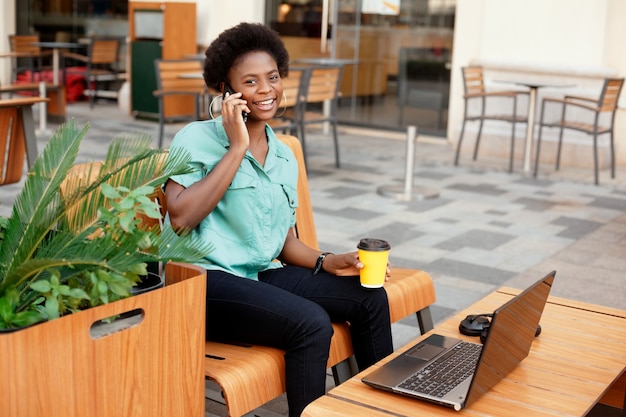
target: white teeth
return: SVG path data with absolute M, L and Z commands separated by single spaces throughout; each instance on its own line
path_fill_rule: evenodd
M 267 100 L 263 101 L 257 103 L 260 105 L 267 105 L 271 104 L 274 100 L 272 99 L 268 99 L 270 100 Z

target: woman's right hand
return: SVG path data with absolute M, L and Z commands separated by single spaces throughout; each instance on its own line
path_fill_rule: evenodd
M 250 112 L 246 100 L 242 99 L 242 92 L 236 92 L 232 94 L 227 92 L 222 102 L 222 123 L 229 140 L 231 148 L 236 148 L 243 147 L 246 151 L 249 147 L 250 141 L 247 128 L 241 112 Z

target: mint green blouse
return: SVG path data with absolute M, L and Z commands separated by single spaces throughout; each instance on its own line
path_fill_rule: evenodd
M 260 165 L 248 151 L 229 187 L 216 207 L 192 232 L 197 238 L 212 243 L 213 249 L 199 265 L 210 270 L 222 270 L 242 277 L 257 280 L 259 271 L 281 267 L 280 262 L 274 261 L 282 249 L 289 229 L 295 225 L 295 209 L 297 205 L 297 162 L 289 147 L 278 140 L 271 128 L 266 126 L 269 148 L 264 166 Z M 197 170 L 190 174 L 175 176 L 170 179 L 186 188 L 205 177 L 216 166 L 228 149 L 229 141 L 221 123 L 221 118 L 190 123 L 176 134 L 169 149 L 184 148 L 192 155 L 191 165 Z M 169 218 L 165 218 L 165 224 L 169 226 Z

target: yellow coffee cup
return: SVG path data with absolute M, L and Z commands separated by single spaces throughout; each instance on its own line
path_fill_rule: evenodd
M 363 287 L 368 288 L 378 288 L 382 287 L 385 281 L 390 246 L 388 242 L 381 239 L 365 238 L 360 240 L 357 246 L 359 259 L 364 266 L 360 271 L 360 282 Z

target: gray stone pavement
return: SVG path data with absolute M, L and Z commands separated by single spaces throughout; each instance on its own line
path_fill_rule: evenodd
M 311 128 L 306 144 L 309 181 L 319 242 L 322 249 L 336 252 L 354 250 L 359 239 L 366 236 L 387 239 L 392 245 L 390 260 L 393 265 L 423 269 L 432 275 L 438 299 L 432 309 L 435 322 L 439 322 L 503 285 L 523 288 L 553 269 L 558 272 L 552 295 L 622 309 L 626 306 L 626 167 L 618 168 L 616 178 L 611 180 L 607 169 L 600 172 L 600 186 L 593 185 L 593 169 L 562 168 L 556 173 L 552 167 L 542 165 L 538 179 L 522 174 L 521 161 L 517 161 L 514 173 L 508 174 L 506 160 L 477 157 L 477 162 L 464 155 L 458 167 L 453 165 L 453 149 L 445 140 L 438 138 L 417 138 L 413 181 L 416 191 L 408 202 L 378 193 L 381 187 L 402 186 L 405 177 L 406 141 L 403 133 L 355 129 L 342 126 L 340 130 L 341 168 L 335 169 L 331 135 Z M 97 104 L 93 111 L 82 103 L 68 105 L 68 115 L 82 124 L 89 122 L 91 126 L 81 149 L 81 161 L 102 159 L 110 138 L 122 133 L 147 132 L 156 138 L 158 125 L 154 122 L 134 119 L 112 104 Z M 394 346 L 399 347 L 418 335 L 415 317 L 409 317 L 393 325 Z M 21 188 L 21 184 L 0 187 L 0 214 L 8 214 L 14 196 Z M 284 415 L 286 407 L 282 397 L 253 414 L 266 415 Z M 437 198 L 420 199 L 420 186 L 436 190 L 439 194 Z M 182 125 L 167 125 L 165 145 Z M 224 415 L 218 410 L 207 401 L 207 415 Z M 44 147 L 51 134 L 37 136 L 40 148 Z

